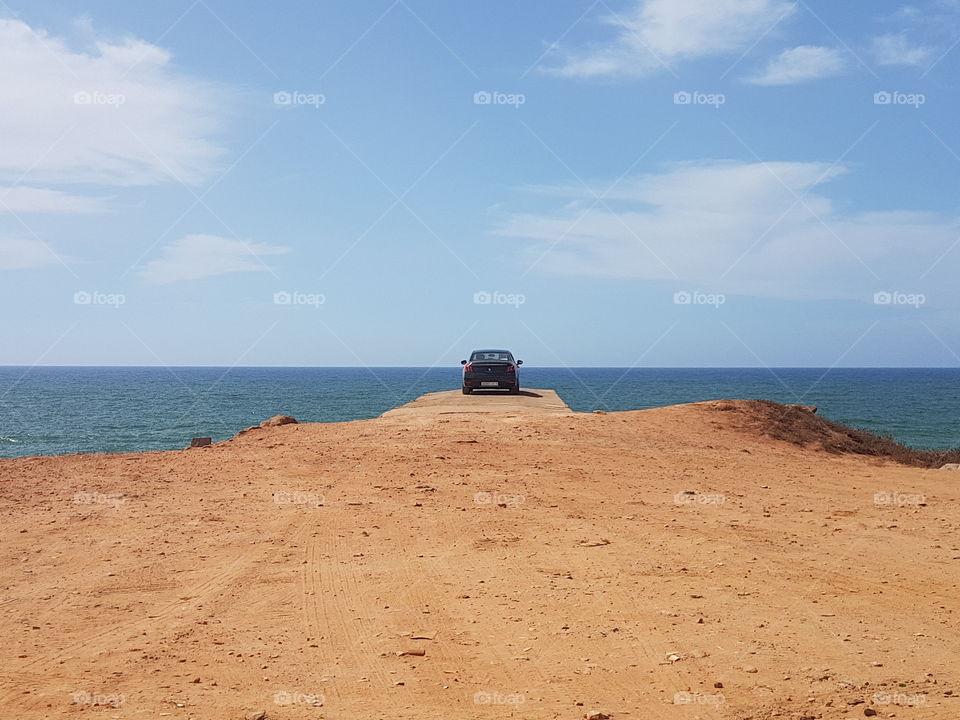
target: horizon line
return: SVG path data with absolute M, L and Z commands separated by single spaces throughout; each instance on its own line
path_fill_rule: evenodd
M 874 370 L 885 369 L 889 370 L 908 369 L 926 370 L 941 369 L 960 369 L 960 365 L 903 365 L 845 366 L 793 365 L 750 365 L 738 366 L 692 365 L 634 366 L 612 365 L 531 365 L 525 362 L 523 370 L 540 369 L 577 370 L 582 369 L 643 370 L 791 370 L 798 369 L 821 370 Z M 61 364 L 0 364 L 0 368 L 125 368 L 132 369 L 155 368 L 161 369 L 180 368 L 241 369 L 417 369 L 461 369 L 461 364 L 451 365 L 243 365 L 211 364 Z

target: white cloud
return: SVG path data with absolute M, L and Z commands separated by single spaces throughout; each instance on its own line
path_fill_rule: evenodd
M 16 182 L 25 174 L 32 185 L 90 183 L 106 185 L 144 185 L 178 179 L 192 184 L 208 176 L 222 151 L 212 139 L 229 95 L 219 86 L 177 73 L 171 66 L 169 53 L 154 45 L 132 38 L 116 41 L 100 40 L 81 50 L 71 48 L 65 39 L 39 31 L 18 20 L 0 19 L 0 85 L 3 89 L 3 111 L 0 116 L 0 180 Z
M 829 182 L 847 171 L 819 163 L 789 162 L 763 163 L 708 163 L 680 165 L 660 174 L 640 176 L 604 196 L 605 204 L 592 205 L 605 188 L 553 188 L 556 209 L 509 215 L 496 232 L 501 235 L 528 241 L 521 260 L 560 274 L 631 278 L 682 283 L 686 286 L 773 297 L 806 298 L 862 298 L 886 286 L 926 293 L 937 272 L 923 278 L 958 238 L 959 218 L 900 210 L 856 213 L 841 211 L 823 191 Z M 955 284 L 947 277 L 938 298 L 957 295 Z
M 288 253 L 288 248 L 248 242 L 211 235 L 194 234 L 186 236 L 164 247 L 160 258 L 149 262 L 140 273 L 147 282 L 154 284 L 166 284 L 240 272 L 270 271 L 261 257 Z
M 637 0 L 636 4 L 622 15 L 607 18 L 606 22 L 616 29 L 615 37 L 607 43 L 594 46 L 583 52 L 568 53 L 562 65 L 548 71 L 562 76 L 586 78 L 609 76 L 634 77 L 646 75 L 680 61 L 726 54 L 745 50 L 778 22 L 795 12 L 796 4 L 783 0 Z
M 837 49 L 817 46 L 799 46 L 785 51 L 770 61 L 763 74 L 749 79 L 748 82 L 759 85 L 790 85 L 840 75 L 845 71 L 847 64 L 845 55 Z
M 878 65 L 889 66 L 928 67 L 934 58 L 934 50 L 930 47 L 919 45 L 912 45 L 905 36 L 897 34 L 887 34 L 874 39 L 871 48 L 872 54 Z
M 60 262 L 56 254 L 40 240 L 11 237 L 0 237 L 0 270 L 18 270 L 56 264 Z
M 0 187 L 0 214 L 5 212 L 22 213 L 65 213 L 86 214 L 104 212 L 107 208 L 102 198 L 78 195 L 50 189 L 17 186 L 17 187 Z

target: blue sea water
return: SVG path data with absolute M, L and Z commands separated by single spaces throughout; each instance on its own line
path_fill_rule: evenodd
M 183 448 L 193 436 L 210 436 L 217 442 L 276 413 L 290 414 L 302 421 L 328 422 L 371 418 L 427 392 L 459 388 L 460 368 L 406 368 L 0 367 L 0 457 L 85 452 L 121 452 Z M 553 388 L 576 411 L 639 409 L 720 398 L 761 398 L 779 402 L 817 405 L 824 417 L 892 437 L 918 448 L 947 448 L 960 446 L 960 369 L 776 369 L 540 368 L 525 366 L 521 377 L 526 387 Z

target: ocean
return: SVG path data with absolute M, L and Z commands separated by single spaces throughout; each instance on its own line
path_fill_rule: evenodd
M 78 453 L 143 451 L 184 448 L 194 436 L 211 436 L 216 442 L 230 437 L 240 430 L 278 413 L 290 414 L 302 422 L 331 422 L 371 418 L 427 392 L 459 388 L 460 366 L 436 368 L 12 367 L 0 367 L 0 457 Z M 524 366 L 521 383 L 527 387 L 553 388 L 576 411 L 643 409 L 673 404 L 724 398 L 747 398 L 816 405 L 823 417 L 892 437 L 913 447 L 942 449 L 960 446 L 960 369 L 776 369 L 540 368 Z

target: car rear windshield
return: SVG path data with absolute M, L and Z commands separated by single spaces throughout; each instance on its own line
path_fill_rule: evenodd
M 474 352 L 471 357 L 471 362 L 483 362 L 487 361 L 494 362 L 513 362 L 513 357 L 511 353 L 503 351 L 480 351 L 478 352 Z

